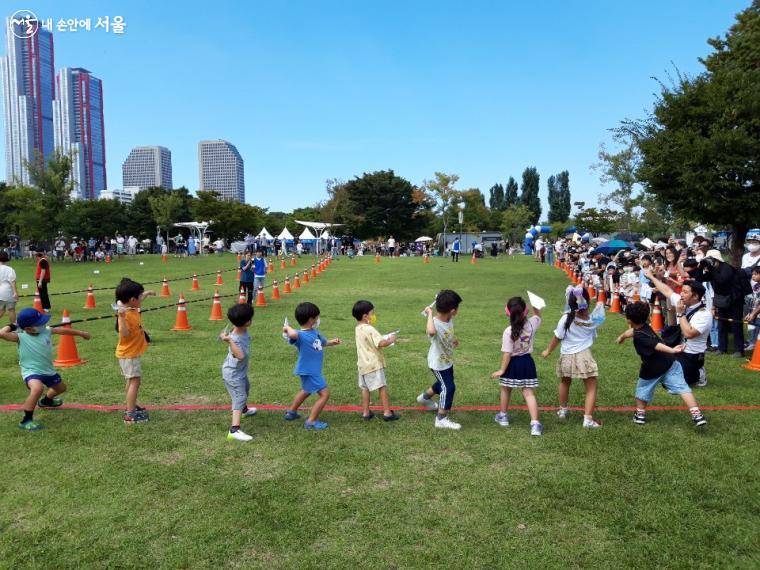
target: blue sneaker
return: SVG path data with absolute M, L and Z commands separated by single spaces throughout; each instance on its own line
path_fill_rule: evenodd
M 317 421 L 312 422 L 306 421 L 304 425 L 305 429 L 310 430 L 323 430 L 328 428 L 328 424 L 325 422 Z
M 287 421 L 293 421 L 298 419 L 302 416 L 296 412 L 289 410 L 284 414 L 284 419 Z

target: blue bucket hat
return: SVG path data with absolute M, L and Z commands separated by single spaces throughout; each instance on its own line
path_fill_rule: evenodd
M 47 323 L 50 319 L 51 315 L 39 312 L 39 311 L 33 308 L 24 308 L 17 315 L 17 324 L 19 328 L 23 328 L 41 326 Z

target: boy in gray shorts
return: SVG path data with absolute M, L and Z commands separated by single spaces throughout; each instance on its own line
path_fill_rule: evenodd
M 227 356 L 222 366 L 222 375 L 225 386 L 232 400 L 232 424 L 227 436 L 227 440 L 250 441 L 253 437 L 240 430 L 240 421 L 242 416 L 254 416 L 258 410 L 254 407 L 248 407 L 247 402 L 250 386 L 248 376 L 248 365 L 251 339 L 248 333 L 254 314 L 254 308 L 249 303 L 235 304 L 227 312 L 228 319 L 234 327 L 229 334 L 226 330 L 220 335 L 220 339 L 228 344 L 229 348 Z

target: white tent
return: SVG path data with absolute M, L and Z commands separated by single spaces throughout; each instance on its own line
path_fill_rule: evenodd
M 320 236 L 320 239 L 330 239 L 331 237 L 327 229 L 325 229 Z
M 262 238 L 268 240 L 272 240 L 274 239 L 272 235 L 268 232 L 268 231 L 265 226 L 257 235 L 256 237 L 261 239 Z
M 283 240 L 293 240 L 294 238 L 293 236 L 286 227 L 282 230 L 282 232 L 278 235 L 278 239 Z
M 312 241 L 316 240 L 316 238 L 311 232 L 307 226 L 298 238 L 302 241 Z

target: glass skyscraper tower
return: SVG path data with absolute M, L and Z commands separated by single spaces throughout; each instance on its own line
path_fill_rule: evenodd
M 221 199 L 241 202 L 245 202 L 244 162 L 235 146 L 225 140 L 208 140 L 199 142 L 198 149 L 199 171 L 199 190 L 204 191 L 215 191 Z

